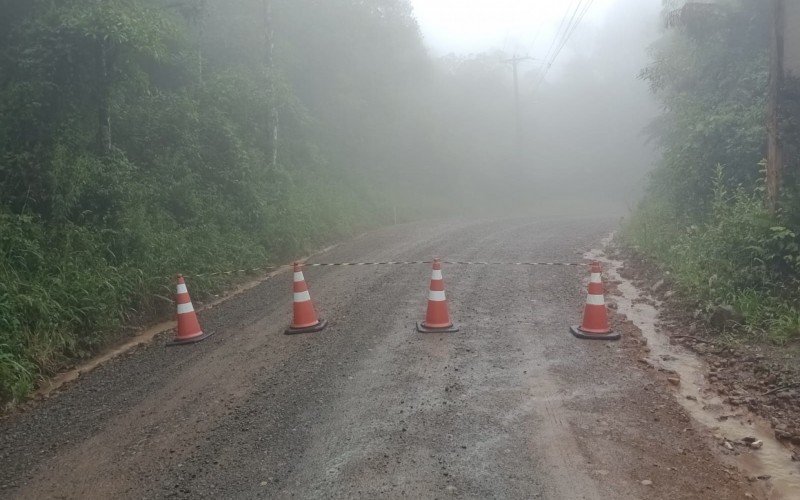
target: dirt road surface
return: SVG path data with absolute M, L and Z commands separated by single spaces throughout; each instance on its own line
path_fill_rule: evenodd
M 55 396 L 0 421 L 0 498 L 325 498 L 338 497 L 618 499 L 749 498 L 760 495 L 717 457 L 701 429 L 687 417 L 662 379 L 638 365 L 632 344 L 576 340 L 566 327 L 578 321 L 585 296 L 586 268 L 445 265 L 444 274 L 452 316 L 462 328 L 457 334 L 419 334 L 413 328 L 424 312 L 430 270 L 426 265 L 309 268 L 306 272 L 311 294 L 330 326 L 324 333 L 284 336 L 291 309 L 291 274 L 287 272 L 200 316 L 202 324 L 215 335 L 198 345 L 166 349 L 164 337 L 104 365 Z M 450 260 L 537 261 L 577 261 L 615 227 L 614 219 L 538 218 L 526 219 L 413 223 L 371 232 L 314 257 L 311 262 L 425 260 L 437 255 Z

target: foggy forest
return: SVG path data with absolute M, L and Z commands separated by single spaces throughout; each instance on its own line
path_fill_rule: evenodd
M 163 311 L 164 276 L 256 267 L 266 262 L 280 262 L 301 251 L 369 227 L 417 218 L 546 210 L 579 213 L 597 204 L 618 214 L 636 202 L 657 152 L 644 130 L 657 115 L 658 105 L 639 76 L 659 27 L 657 2 L 623 1 L 605 23 L 573 39 L 556 39 L 580 47 L 571 59 L 559 59 L 549 68 L 555 78 L 541 78 L 550 61 L 520 66 L 521 136 L 517 137 L 512 76 L 506 60 L 515 55 L 501 52 L 435 57 L 429 55 L 409 4 L 403 1 L 187 1 L 33 2 L 8 0 L 3 4 L 2 105 L 3 293 L 1 321 L 3 392 L 6 398 L 24 393 L 38 371 L 92 350 L 122 325 Z M 212 292 L 230 283 L 223 279 L 197 280 L 196 292 Z M 547 56 L 556 60 L 558 45 Z
M 174 314 L 174 276 L 186 275 L 196 301 L 212 301 L 270 266 L 279 266 L 334 244 L 393 227 L 412 228 L 421 221 L 480 221 L 548 217 L 569 221 L 591 216 L 606 216 L 620 255 L 665 276 L 668 298 L 695 327 L 710 333 L 707 342 L 778 349 L 798 355 L 800 325 L 800 10 L 792 0 L 621 0 L 605 2 L 601 15 L 588 0 L 558 2 L 556 23 L 531 28 L 531 38 L 465 52 L 434 45 L 419 18 L 417 0 L 0 0 L 0 401 L 7 409 L 23 401 L 50 377 Z M 505 244 L 498 239 L 499 260 L 521 260 Z M 771 381 L 775 395 L 796 384 L 790 378 Z M 576 243 L 560 258 L 570 264 L 581 255 Z

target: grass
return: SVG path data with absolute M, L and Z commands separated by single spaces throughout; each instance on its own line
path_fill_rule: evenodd
M 342 180 L 339 186 L 334 182 L 303 186 L 286 198 L 293 200 L 282 212 L 266 218 L 260 226 L 246 230 L 213 218 L 189 225 L 132 210 L 118 229 L 90 227 L 70 223 L 48 224 L 39 218 L 0 211 L 0 403 L 14 404 L 31 392 L 42 378 L 49 376 L 78 359 L 88 357 L 125 330 L 173 314 L 174 275 L 179 272 L 189 276 L 220 271 L 255 268 L 286 261 L 324 243 L 389 221 L 389 211 L 374 200 L 356 194 Z M 240 276 L 218 275 L 191 278 L 192 297 L 200 299 L 230 287 Z
M 693 220 L 683 215 L 668 201 L 653 196 L 643 202 L 621 233 L 623 243 L 668 271 L 682 296 L 696 302 L 697 306 L 708 311 L 720 305 L 729 305 L 741 314 L 744 320 L 740 333 L 755 338 L 763 338 L 780 345 L 800 339 L 800 264 L 798 260 L 798 236 L 781 218 L 769 214 L 763 207 L 758 193 L 748 193 L 742 190 L 728 191 L 718 177 L 710 213 L 704 220 Z

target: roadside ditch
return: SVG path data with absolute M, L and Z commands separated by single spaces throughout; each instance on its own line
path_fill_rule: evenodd
M 656 268 L 628 250 L 615 246 L 613 234 L 604 240 L 601 248 L 587 253 L 583 257 L 603 263 L 608 305 L 621 329 L 639 337 L 642 355 L 637 362 L 661 373 L 665 383 L 671 387 L 677 400 L 696 421 L 708 430 L 718 452 L 731 461 L 751 482 L 758 483 L 769 499 L 800 499 L 800 388 L 796 352 L 775 346 L 737 343 L 734 336 L 721 336 L 708 319 L 692 311 L 670 287 L 668 279 Z

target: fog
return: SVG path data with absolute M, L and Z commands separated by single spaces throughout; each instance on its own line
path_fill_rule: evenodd
M 555 2 L 547 0 L 497 0 L 493 1 L 479 0 L 411 0 L 414 16 L 419 24 L 427 47 L 435 55 L 480 53 L 494 50 L 526 52 L 543 57 L 549 43 L 555 37 L 565 13 L 571 13 L 578 2 Z M 594 0 L 586 12 L 583 22 L 587 24 L 595 24 L 603 20 L 617 0 Z
M 209 2 L 204 25 L 193 28 L 212 69 L 238 60 L 255 69 L 264 62 L 264 5 L 269 5 L 269 85 L 278 84 L 276 111 L 267 112 L 280 121 L 278 143 L 264 145 L 277 150 L 277 163 L 291 178 L 310 168 L 321 168 L 343 182 L 367 190 L 378 212 L 398 213 L 401 219 L 454 214 L 510 213 L 523 211 L 594 212 L 599 205 L 620 214 L 638 198 L 656 154 L 643 131 L 658 110 L 639 74 L 648 63 L 647 48 L 659 34 L 660 0 L 578 0 L 567 2 L 384 0 L 374 2 L 297 0 Z M 516 101 L 511 58 L 525 57 L 518 65 L 518 101 Z
M 463 160 L 460 177 L 477 175 L 486 179 L 484 197 L 485 205 L 509 209 L 554 207 L 558 210 L 583 212 L 601 205 L 603 209 L 623 212 L 641 195 L 648 172 L 658 154 L 648 140 L 644 130 L 659 112 L 647 86 L 638 75 L 648 63 L 647 49 L 659 34 L 661 1 L 621 0 L 593 3 L 554 60 L 554 43 L 557 47 L 560 23 L 578 2 L 529 2 L 521 9 L 522 2 L 437 2 L 415 0 L 414 9 L 428 50 L 446 72 L 454 77 L 448 92 L 455 103 L 470 103 L 449 119 L 455 124 L 453 132 L 470 153 Z M 519 86 L 520 140 L 516 140 L 515 107 L 512 65 L 507 61 L 515 56 L 534 58 L 519 63 Z M 548 71 L 545 59 L 554 61 Z
M 660 0 L 153 0 L 40 2 L 3 0 L 0 31 L 0 232 L 16 235 L 5 243 L 26 249 L 0 282 L 14 282 L 27 294 L 31 283 L 66 297 L 89 297 L 112 276 L 119 280 L 116 306 L 98 311 L 92 325 L 116 321 L 131 303 L 128 283 L 138 283 L 143 309 L 159 307 L 150 298 L 164 282 L 141 282 L 142 277 L 253 268 L 284 261 L 366 229 L 429 218 L 496 215 L 622 213 L 639 198 L 656 155 L 643 132 L 658 111 L 638 73 L 648 65 L 647 48 L 659 34 Z M 81 280 L 42 281 L 41 277 L 64 276 L 65 269 L 81 269 Z M 511 59 L 526 58 L 517 64 L 518 100 Z M 74 327 L 72 310 L 64 309 L 63 320 Z M 31 255 L 38 255 L 36 265 L 25 267 Z M 38 324 L 35 316 L 21 322 Z

